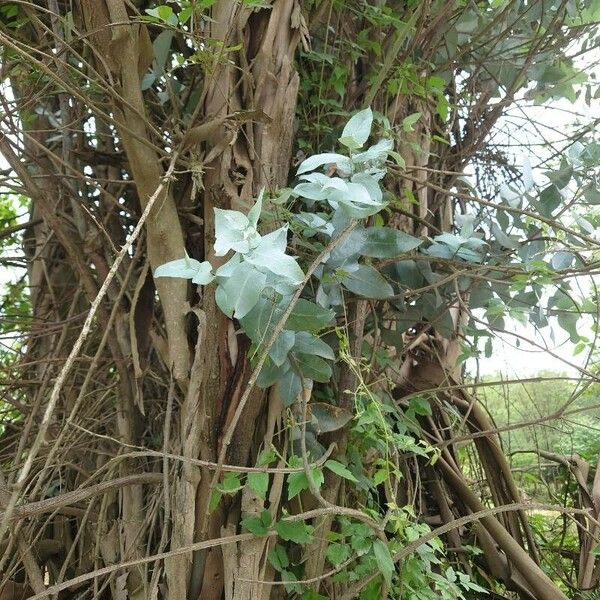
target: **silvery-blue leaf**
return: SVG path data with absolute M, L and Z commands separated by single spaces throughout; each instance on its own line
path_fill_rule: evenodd
M 238 211 L 226 210 L 215 208 L 215 242 L 214 247 L 216 256 L 222 256 L 232 249 L 239 252 L 247 252 L 249 248 L 249 243 L 247 239 L 251 233 L 256 230 L 252 226 L 251 228 L 247 216 Z
M 265 285 L 265 288 L 271 288 L 278 294 L 285 296 L 292 295 L 296 290 L 298 284 L 282 277 L 270 271 L 265 271 L 267 277 Z
M 351 158 L 354 164 L 368 162 L 382 163 L 387 159 L 388 153 L 392 150 L 394 145 L 393 140 L 389 139 L 383 139 L 363 152 L 355 155 Z
M 368 192 L 370 197 L 374 202 L 379 204 L 382 203 L 383 197 L 381 189 L 377 180 L 372 175 L 365 173 L 358 173 L 352 177 L 352 182 L 362 185 Z
M 482 258 L 478 253 L 471 249 L 466 247 L 462 247 L 456 252 L 456 256 L 470 262 L 481 262 Z
M 352 205 L 359 205 L 360 208 L 367 206 L 379 205 L 380 203 L 372 199 L 370 193 L 364 185 L 357 183 L 349 183 L 347 191 L 343 192 L 338 190 L 333 191 L 329 196 L 329 199 L 339 203 L 339 204 Z
M 199 285 L 205 285 L 213 281 L 215 276 L 212 272 L 212 265 L 207 261 L 203 261 L 200 265 L 198 269 L 192 278 L 192 283 Z
M 231 318 L 233 316 L 235 297 L 230 298 L 225 290 L 222 286 L 218 286 L 215 295 L 215 300 L 217 304 L 221 310 L 224 314 Z
M 573 253 L 565 251 L 558 251 L 552 258 L 551 263 L 553 268 L 559 270 L 569 268 L 572 264 L 576 257 Z
M 262 188 L 259 193 L 258 197 L 254 206 L 250 210 L 247 216 L 250 227 L 256 229 L 261 212 L 264 193 L 264 188 Z
M 257 303 L 260 295 L 265 286 L 267 276 L 246 262 L 238 264 L 226 282 L 219 286 L 226 294 L 228 306 L 233 306 L 234 311 L 232 315 L 239 319 L 246 315 Z
M 443 243 L 451 248 L 455 251 L 460 247 L 463 242 L 461 238 L 455 235 L 448 233 L 444 233 L 434 237 L 434 240 L 439 243 Z
M 534 186 L 534 182 L 532 168 L 528 157 L 524 157 L 523 166 L 522 179 L 525 191 L 531 190 Z
M 300 183 L 293 188 L 294 195 L 311 200 L 325 200 L 327 197 L 327 192 L 321 183 L 313 182 L 307 182 L 303 183 Z
M 300 176 L 301 180 L 313 183 L 318 183 L 324 186 L 331 178 L 324 174 L 319 172 L 310 172 L 312 173 L 307 173 Z
M 338 168 L 345 172 L 351 172 L 352 167 L 350 159 L 343 155 L 335 153 L 321 153 L 323 154 L 314 155 L 303 161 L 300 165 L 297 172 L 298 175 L 309 171 L 312 171 L 324 165 L 336 164 Z
M 363 146 L 367 140 L 370 134 L 373 120 L 373 114 L 371 108 L 366 108 L 353 116 L 346 125 L 343 130 L 342 135 L 339 139 L 340 143 L 353 150 L 357 149 Z
M 280 276 L 295 284 L 301 283 L 305 275 L 294 258 L 285 254 L 287 243 L 287 225 L 263 237 L 257 247 L 250 252 L 245 256 L 245 260 L 250 263 L 263 270 L 267 270 Z
M 187 257 L 171 261 L 157 267 L 154 273 L 154 278 L 167 277 L 191 279 L 202 266 L 201 262 Z
M 325 234 L 329 236 L 333 233 L 334 229 L 332 224 L 324 219 L 318 215 L 314 213 L 307 213 L 301 212 L 297 217 L 299 221 L 300 221 L 308 227 L 317 231 Z
M 474 229 L 475 217 L 473 215 L 466 213 L 465 214 L 457 215 L 456 218 L 456 222 L 460 227 L 460 236 L 464 239 L 470 238 L 473 233 Z
M 516 249 L 519 245 L 518 239 L 513 239 L 513 237 L 508 236 L 496 223 L 492 223 L 491 227 L 491 231 L 495 239 L 504 247 L 512 249 Z
M 286 359 L 289 351 L 294 347 L 296 335 L 295 332 L 288 330 L 283 330 L 278 336 L 268 354 L 276 366 L 282 366 Z
M 239 254 L 234 254 L 231 259 L 224 264 L 216 270 L 216 276 L 220 278 L 226 278 L 230 277 L 235 269 L 242 259 Z

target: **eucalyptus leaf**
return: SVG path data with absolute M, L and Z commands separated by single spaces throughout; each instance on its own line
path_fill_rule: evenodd
M 304 378 L 313 380 L 322 383 L 328 383 L 332 375 L 332 370 L 328 363 L 320 357 L 308 354 L 293 352 L 293 359 L 295 364 L 302 374 Z
M 406 233 L 387 227 L 370 227 L 364 230 L 364 242 L 362 248 L 362 255 L 375 258 L 390 258 L 395 256 L 399 256 L 416 248 L 422 244 L 422 241 Z
M 333 349 L 326 343 L 318 337 L 308 332 L 297 332 L 295 335 L 294 351 L 316 355 L 329 360 L 335 360 L 335 355 Z
M 172 261 L 159 266 L 154 273 L 155 278 L 167 277 L 191 279 L 196 285 L 205 285 L 211 282 L 214 278 L 211 265 L 207 260 L 201 263 L 197 260 L 186 257 L 185 258 Z
M 344 173 L 350 173 L 352 168 L 351 162 L 349 158 L 343 155 L 334 153 L 324 153 L 320 154 L 314 155 L 304 160 L 300 165 L 297 172 L 298 175 L 314 170 L 324 165 L 329 165 L 334 164 Z
M 339 140 L 340 143 L 352 150 L 362 147 L 366 142 L 370 134 L 373 120 L 373 114 L 371 108 L 367 108 L 355 114 L 349 121 L 344 128 L 341 136 Z
M 369 265 L 360 265 L 358 270 L 346 274 L 341 279 L 341 283 L 345 288 L 354 293 L 368 298 L 381 299 L 385 299 L 394 295 L 393 289 L 390 285 L 376 269 Z
M 289 352 L 295 345 L 296 334 L 292 331 L 284 330 L 278 336 L 274 342 L 269 352 L 269 355 L 275 365 L 279 366 L 279 367 L 283 365 Z
M 282 403 L 286 407 L 291 406 L 297 399 L 302 390 L 302 381 L 300 377 L 293 369 L 289 369 L 276 381 L 276 390 Z
M 266 281 L 266 275 L 246 262 L 242 262 L 236 266 L 231 275 L 224 283 L 219 286 L 226 298 L 225 304 L 227 308 L 233 309 L 233 316 L 238 319 L 244 317 L 257 303 L 260 295 L 265 287 Z

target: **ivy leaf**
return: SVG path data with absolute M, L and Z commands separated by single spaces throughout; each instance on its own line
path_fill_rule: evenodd
M 332 543 L 327 546 L 326 554 L 327 560 L 335 567 L 347 560 L 350 555 L 351 548 L 350 548 L 349 544 Z
M 242 486 L 238 474 L 233 472 L 227 472 L 224 477 L 218 489 L 223 493 L 232 494 L 238 491 Z
M 341 136 L 339 142 L 350 149 L 355 150 L 363 146 L 366 142 L 370 134 L 373 120 L 373 114 L 371 108 L 367 108 L 353 115 L 344 128 Z
M 268 559 L 271 564 L 276 571 L 280 572 L 285 569 L 289 566 L 289 559 L 286 552 L 285 548 L 280 544 L 276 544 L 268 553 Z
M 291 521 L 283 519 L 274 525 L 280 538 L 286 541 L 291 541 L 298 544 L 307 544 L 311 542 L 314 528 L 303 521 Z
M 394 572 L 394 563 L 387 545 L 381 539 L 376 539 L 373 543 L 373 547 L 374 553 L 378 567 L 388 585 L 391 585 L 392 580 L 392 576 Z
M 271 513 L 267 510 L 262 510 L 260 517 L 247 517 L 241 520 L 241 525 L 250 532 L 258 536 L 263 536 L 267 535 L 272 520 Z
M 261 499 L 265 500 L 268 489 L 269 481 L 269 474 L 265 472 L 264 473 L 258 472 L 250 472 L 247 478 L 247 482 L 249 486 Z
M 332 459 L 326 461 L 324 466 L 341 477 L 357 483 L 359 482 L 354 475 L 341 463 Z
M 351 163 L 349 158 L 343 155 L 334 153 L 324 153 L 320 154 L 314 155 L 304 160 L 300 165 L 297 172 L 298 175 L 314 170 L 321 166 L 335 164 L 341 172 L 350 173 L 351 171 Z
M 302 491 L 309 489 L 309 485 L 308 480 L 304 471 L 298 471 L 300 472 L 290 473 L 287 478 L 288 490 L 288 500 L 292 499 Z M 321 469 L 315 466 L 312 471 L 313 480 L 318 489 L 320 488 L 324 481 L 323 473 Z
M 385 299 L 394 295 L 393 289 L 390 285 L 376 269 L 369 265 L 360 265 L 358 270 L 345 274 L 341 279 L 342 285 L 355 294 L 369 298 L 380 299 Z
M 205 285 L 211 282 L 214 278 L 211 265 L 207 260 L 201 263 L 197 260 L 186 257 L 184 258 L 168 262 L 157 267 L 154 273 L 154 278 L 167 277 L 191 279 L 194 284 L 201 285 Z

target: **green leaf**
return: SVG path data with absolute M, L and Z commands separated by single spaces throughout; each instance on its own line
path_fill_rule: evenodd
M 370 227 L 364 230 L 364 242 L 362 252 L 365 256 L 377 258 L 388 258 L 398 256 L 414 249 L 421 245 L 422 241 L 406 233 L 387 227 Z
M 378 568 L 388 585 L 391 585 L 392 581 L 392 577 L 395 569 L 393 560 L 387 545 L 381 539 L 376 539 L 373 543 L 373 549 Z
M 212 513 L 217 507 L 222 497 L 222 493 L 219 489 L 214 489 L 212 492 L 209 504 L 209 512 Z
M 241 520 L 241 524 L 245 529 L 257 536 L 263 536 L 267 535 L 272 521 L 271 513 L 267 510 L 263 510 L 260 517 L 247 517 Z
M 287 478 L 288 490 L 288 500 L 290 500 L 300 493 L 301 491 L 309 489 L 309 485 L 308 480 L 304 471 L 300 471 L 298 472 L 290 473 Z M 316 466 L 312 471 L 313 480 L 318 489 L 319 489 L 324 481 L 323 471 Z
M 283 405 L 287 407 L 293 404 L 302 390 L 302 382 L 300 377 L 293 369 L 289 369 L 284 375 L 277 380 L 276 386 L 276 390 Z
M 296 331 L 305 331 L 316 332 L 331 324 L 334 317 L 334 313 L 331 309 L 325 308 L 307 300 L 300 298 L 294 307 L 286 323 L 286 328 Z
M 302 596 L 302 600 L 328 600 L 328 598 L 318 593 L 313 590 L 308 590 L 304 592 Z
M 326 555 L 327 559 L 334 567 L 340 565 L 349 558 L 351 551 L 351 547 L 347 544 L 336 543 L 332 543 L 327 546 Z
M 413 132 L 413 127 L 420 118 L 422 116 L 420 112 L 416 112 L 411 114 L 404 118 L 402 122 L 402 126 L 405 132 Z
M 294 352 L 293 355 L 295 362 L 303 377 L 309 379 L 322 383 L 328 383 L 332 375 L 332 370 L 328 363 L 320 357 L 308 354 Z
M 314 528 L 303 521 L 291 521 L 283 519 L 274 525 L 280 538 L 286 541 L 291 541 L 300 544 L 307 544 L 311 542 Z
M 373 120 L 373 114 L 371 108 L 367 108 L 353 115 L 344 128 L 341 136 L 339 142 L 350 149 L 355 150 L 363 146 L 366 142 L 370 134 Z
M 369 298 L 380 299 L 385 299 L 394 295 L 393 289 L 390 285 L 376 269 L 369 265 L 360 265 L 356 271 L 345 274 L 341 281 L 342 285 L 355 294 Z
M 297 332 L 295 338 L 294 351 L 308 354 L 312 354 L 330 360 L 334 360 L 335 358 L 334 352 L 330 346 L 318 337 L 308 332 Z
M 286 552 L 285 548 L 280 544 L 276 544 L 268 553 L 268 559 L 271 564 L 276 571 L 280 572 L 285 569 L 289 566 L 289 559 Z
M 332 459 L 326 461 L 324 466 L 341 477 L 357 483 L 358 481 L 354 475 L 341 463 Z
M 232 471 L 226 473 L 219 487 L 221 492 L 231 494 L 237 492 L 242 486 L 238 474 Z
M 266 495 L 268 490 L 269 482 L 269 474 L 265 472 L 266 473 L 254 472 L 249 473 L 247 478 L 247 482 L 250 488 L 262 499 L 266 499 Z

